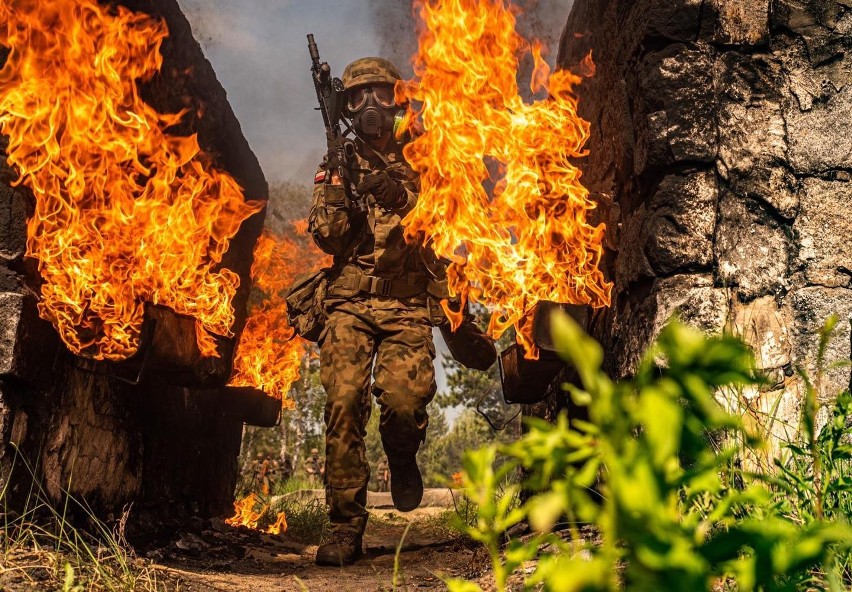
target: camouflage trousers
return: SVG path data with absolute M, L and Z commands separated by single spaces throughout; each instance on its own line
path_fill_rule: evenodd
M 370 470 L 366 456 L 365 435 L 372 404 L 370 394 L 376 397 L 380 410 L 380 433 L 383 447 L 390 461 L 409 458 L 416 453 L 425 437 L 428 420 L 426 408 L 436 392 L 434 365 L 435 350 L 429 316 L 425 307 L 386 297 L 367 297 L 352 301 L 342 301 L 329 305 L 326 327 L 319 341 L 320 347 L 321 380 L 327 394 L 325 410 L 326 436 L 326 486 L 330 517 L 333 528 L 363 532 L 367 520 L 366 499 Z

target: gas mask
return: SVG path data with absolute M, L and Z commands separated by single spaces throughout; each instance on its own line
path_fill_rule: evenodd
M 404 110 L 399 109 L 395 102 L 393 86 L 381 84 L 373 86 L 366 85 L 352 89 L 348 95 L 346 107 L 352 120 L 355 131 L 360 135 L 368 139 L 378 139 L 387 133 L 394 132 L 399 120 L 404 116 Z

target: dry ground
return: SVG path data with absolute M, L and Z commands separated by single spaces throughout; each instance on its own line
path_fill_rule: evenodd
M 155 567 L 177 583 L 178 589 L 190 592 L 223 591 L 271 592 L 276 591 L 345 592 L 407 590 L 445 590 L 441 576 L 477 579 L 485 572 L 487 560 L 483 551 L 447 528 L 439 508 L 422 508 L 408 514 L 373 509 L 365 537 L 365 557 L 352 566 L 344 568 L 316 567 L 312 561 L 317 545 L 304 545 L 288 540 L 286 536 L 275 536 L 233 529 L 217 521 L 213 522 L 211 530 L 200 535 L 186 535 L 167 550 L 161 550 Z M 396 552 L 402 539 L 399 568 L 395 569 Z
M 319 503 L 320 519 L 308 518 L 302 521 L 302 529 L 292 527 L 290 533 L 271 535 L 250 529 L 229 527 L 222 519 L 190 521 L 183 530 L 172 538 L 129 553 L 117 547 L 58 544 L 44 529 L 39 536 L 19 536 L 7 540 L 0 547 L 0 592 L 29 592 L 55 590 L 70 592 L 138 591 L 143 592 L 269 592 L 276 591 L 343 592 L 415 590 L 446 590 L 443 578 L 461 578 L 478 581 L 487 591 L 490 581 L 487 555 L 483 549 L 450 527 L 450 517 L 456 514 L 447 507 L 445 492 L 433 492 L 432 505 L 404 514 L 388 508 L 389 504 L 379 494 L 372 499 L 378 507 L 372 509 L 364 541 L 365 556 L 354 565 L 344 568 L 316 567 L 313 561 L 317 546 L 298 541 L 319 539 L 324 527 L 325 503 Z M 304 492 L 310 500 L 318 492 Z M 0 537 L 11 534 L 0 529 Z

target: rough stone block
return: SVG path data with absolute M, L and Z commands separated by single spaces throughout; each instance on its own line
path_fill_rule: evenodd
M 653 277 L 654 273 L 649 262 L 644 249 L 632 247 L 636 245 L 643 245 L 646 238 L 645 227 L 649 215 L 646 206 L 642 205 L 623 223 L 620 233 L 620 244 L 625 247 L 619 249 L 618 257 L 616 263 L 616 285 L 624 287 L 642 277 Z
M 809 287 L 790 293 L 789 302 L 793 312 L 795 324 L 793 363 L 802 368 L 812 377 L 816 377 L 816 362 L 821 329 L 828 318 L 833 315 L 838 315 L 840 321 L 828 344 L 825 357 L 827 367 L 839 362 L 849 362 L 852 358 L 850 348 L 852 313 L 852 290 L 843 288 Z M 850 387 L 850 368 L 846 366 L 833 368 L 827 371 L 823 379 L 823 387 L 820 397 L 822 403 L 831 404 L 838 393 Z
M 13 260 L 22 257 L 26 248 L 26 224 L 28 213 L 24 190 L 20 188 L 13 188 L 0 181 L 0 259 Z
M 793 227 L 800 243 L 798 259 L 805 272 L 808 283 L 832 287 L 840 287 L 849 286 L 852 279 L 852 221 L 849 214 L 852 210 L 852 182 L 832 182 L 814 178 L 803 180 L 802 202 L 801 211 Z
M 668 2 L 661 2 L 657 0 L 640 0 L 631 3 L 635 16 L 631 21 L 644 26 L 643 37 L 660 37 L 680 41 L 693 41 L 697 36 L 702 0 L 675 0 Z
M 800 206 L 799 181 L 784 168 L 765 165 L 753 169 L 743 176 L 731 175 L 730 180 L 733 191 L 739 194 L 759 200 L 779 216 L 788 220 L 792 220 L 798 215 Z
M 673 44 L 660 51 L 648 55 L 641 66 L 639 75 L 641 108 L 637 109 L 637 129 L 644 128 L 649 137 L 646 142 L 667 145 L 675 161 L 712 161 L 717 154 L 718 126 L 716 116 L 717 107 L 713 89 L 713 60 L 705 50 L 687 48 L 684 44 Z M 665 113 L 664 119 L 661 115 L 655 116 L 655 126 L 645 125 L 643 121 L 647 116 L 661 111 Z
M 649 296 L 637 304 L 620 311 L 613 325 L 613 334 L 619 335 L 619 343 L 613 357 L 616 361 L 614 369 L 618 376 L 625 376 L 633 373 L 644 352 L 675 313 L 686 323 L 708 333 L 719 333 L 724 329 L 729 312 L 729 296 L 727 290 L 714 287 L 712 278 L 708 275 L 679 275 L 655 281 Z
M 792 319 L 790 309 L 778 304 L 773 296 L 764 296 L 748 303 L 735 303 L 732 308 L 729 330 L 732 334 L 740 337 L 753 347 L 758 368 L 765 370 L 783 368 L 791 363 L 793 345 L 791 331 Z
M 786 32 L 791 31 L 801 37 L 807 47 L 809 60 L 815 65 L 827 62 L 844 53 L 845 37 L 849 35 L 848 24 L 843 22 L 843 13 L 849 8 L 847 0 L 775 0 L 772 7 L 771 18 L 771 29 Z
M 779 104 L 766 102 L 756 108 L 737 103 L 726 104 L 720 111 L 720 134 L 719 163 L 720 169 L 738 193 L 763 200 L 784 217 L 794 217 L 799 202 L 792 187 L 796 181 L 777 165 L 786 161 L 787 145 L 785 121 Z
M 649 204 L 650 218 L 645 227 L 646 235 L 640 244 L 644 244 L 647 258 L 658 275 L 668 275 L 678 270 L 709 268 L 712 262 L 713 237 L 716 223 L 716 214 L 718 195 L 718 186 L 715 171 L 704 171 L 685 176 L 669 176 L 664 179 Z
M 738 295 L 745 301 L 761 296 L 779 292 L 787 286 L 787 281 L 792 245 L 785 229 L 779 226 L 758 202 L 727 193 L 722 196 L 720 207 L 720 218 L 715 247 L 719 283 L 729 287 L 736 287 Z
M 12 374 L 15 367 L 19 328 L 24 311 L 24 296 L 19 293 L 0 293 L 0 375 Z
M 23 290 L 0 292 L 0 377 L 11 376 L 33 385 L 41 385 L 54 379 L 48 370 L 52 367 L 58 346 L 58 337 L 50 324 L 38 316 L 35 296 Z
M 647 168 L 660 168 L 671 162 L 672 158 L 668 140 L 669 126 L 667 111 L 660 110 L 649 114 L 643 119 L 636 122 L 637 137 L 634 153 L 633 172 L 636 177 L 641 176 Z
M 769 0 L 710 0 L 705 4 L 703 16 L 703 27 L 707 34 L 714 43 L 726 45 L 738 45 L 753 46 L 766 43 L 769 38 Z
M 824 102 L 814 103 L 810 110 L 803 112 L 796 102 L 791 102 L 786 113 L 790 163 L 796 172 L 803 174 L 813 174 L 825 172 L 834 169 L 852 169 L 852 118 L 848 117 L 852 109 L 852 83 Z

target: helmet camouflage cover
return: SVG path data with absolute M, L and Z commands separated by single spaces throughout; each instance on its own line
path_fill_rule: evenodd
M 387 60 L 377 57 L 365 57 L 357 60 L 349 64 L 345 69 L 342 76 L 343 85 L 345 90 L 349 90 L 354 87 L 372 84 L 394 84 L 401 79 L 399 72 L 395 66 Z

